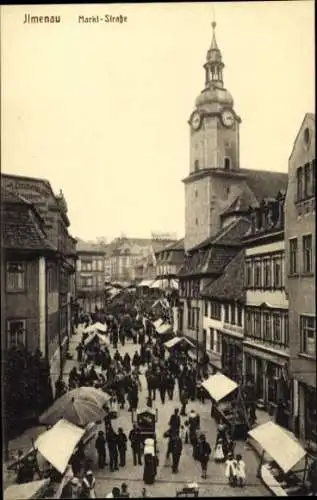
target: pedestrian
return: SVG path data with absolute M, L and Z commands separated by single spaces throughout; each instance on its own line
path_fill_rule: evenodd
M 237 475 L 236 472 L 236 461 L 231 453 L 229 453 L 226 462 L 225 461 L 226 465 L 225 475 L 228 480 L 229 485 L 234 487 L 236 484 Z
M 98 457 L 98 465 L 99 469 L 104 469 L 105 465 L 109 465 L 106 462 L 106 440 L 103 431 L 98 431 L 98 436 L 95 443 L 95 447 L 97 451 Z
M 172 400 L 173 400 L 174 391 L 175 385 L 175 379 L 171 372 L 169 370 L 166 376 L 167 391 L 169 399 Z
M 170 418 L 169 422 L 169 426 L 171 430 L 171 433 L 176 434 L 178 434 L 180 429 L 181 421 L 179 414 L 179 410 L 177 407 L 174 411 L 174 413 Z
M 211 448 L 210 444 L 206 441 L 206 438 L 204 434 L 202 434 L 199 439 L 198 450 L 198 458 L 200 462 L 201 466 L 202 473 L 201 478 L 206 479 L 207 477 L 207 471 L 208 463 L 211 452 Z
M 139 330 L 139 334 L 138 343 L 142 346 L 144 344 L 145 340 L 145 333 L 143 328 Z
M 125 336 L 126 336 L 124 327 L 122 326 L 121 325 L 119 332 L 119 339 L 122 346 L 126 345 L 125 344 Z
M 142 465 L 141 448 L 141 434 L 137 424 L 133 424 L 133 427 L 129 434 L 129 440 L 130 440 L 133 457 L 133 461 L 135 467 L 138 463 L 138 465 Z
M 111 492 L 107 495 L 106 494 L 106 498 L 120 498 L 121 496 L 120 488 L 116 487 L 113 487 Z
M 181 425 L 180 430 L 180 437 L 182 441 L 182 443 L 185 443 L 186 439 L 186 429 L 185 425 Z
M 223 462 L 225 459 L 225 457 L 223 449 L 223 443 L 222 439 L 218 439 L 218 443 L 217 441 L 215 448 L 214 457 L 215 462 Z
M 236 474 L 237 484 L 239 487 L 243 487 L 245 483 L 246 476 L 245 467 L 245 463 L 240 454 L 237 454 L 236 457 Z
M 88 470 L 85 474 L 82 481 L 82 485 L 81 498 L 89 499 L 94 498 L 96 498 L 95 487 L 95 485 L 96 481 L 92 471 Z
M 122 483 L 121 485 L 121 489 L 120 496 L 122 498 L 128 498 L 130 497 L 130 493 L 129 493 L 127 484 L 126 483 Z
M 77 346 L 76 348 L 77 352 L 77 360 L 80 364 L 82 362 L 83 350 L 83 344 L 81 341 Z
M 117 439 L 118 445 L 119 459 L 119 463 L 120 467 L 124 467 L 126 465 L 126 461 L 127 441 L 127 437 L 122 428 L 120 427 L 118 430 L 118 435 Z
M 162 404 L 166 403 L 165 402 L 166 393 L 167 389 L 167 379 L 165 374 L 163 373 L 162 372 L 160 379 L 159 389 L 161 401 Z
M 186 407 L 188 403 L 188 391 L 186 387 L 183 387 L 183 389 L 181 393 L 181 402 L 182 406 L 180 415 L 185 416 L 186 416 Z
M 61 376 L 59 376 L 55 384 L 55 399 L 57 399 L 67 392 L 67 390 L 66 385 Z
M 137 331 L 133 328 L 132 327 L 131 332 L 134 345 L 135 344 L 137 344 Z
M 171 445 L 172 463 L 172 472 L 177 474 L 178 470 L 179 464 L 182 451 L 182 442 L 181 438 L 177 435 L 173 436 L 172 435 L 171 441 L 172 441 Z
M 128 353 L 125 353 L 123 360 L 123 365 L 125 369 L 129 374 L 131 370 L 131 359 Z
M 118 463 L 118 439 L 117 441 L 118 436 L 111 426 L 109 426 L 106 432 L 106 439 L 108 447 L 110 466 L 110 471 L 113 472 L 116 470 L 119 470 Z

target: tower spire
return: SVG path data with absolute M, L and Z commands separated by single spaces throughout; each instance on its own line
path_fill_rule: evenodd
M 222 56 L 216 40 L 215 30 L 216 28 L 216 22 L 213 15 L 213 20 L 211 24 L 213 32 L 211 44 L 207 54 L 206 62 L 204 66 L 206 75 L 205 82 L 206 86 L 210 86 L 212 83 L 223 88 L 223 72 L 224 64 L 222 61 Z

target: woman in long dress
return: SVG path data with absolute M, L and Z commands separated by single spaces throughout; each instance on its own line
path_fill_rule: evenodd
M 154 483 L 157 470 L 157 465 L 156 460 L 154 440 L 150 439 L 145 440 L 144 455 L 144 470 L 143 477 L 144 483 L 149 485 Z

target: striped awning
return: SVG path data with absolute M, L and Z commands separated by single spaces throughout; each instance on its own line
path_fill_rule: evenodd
M 193 343 L 192 343 L 185 337 L 175 337 L 170 340 L 164 343 L 165 347 L 167 348 L 171 348 L 173 347 L 182 341 L 186 343 L 190 346 L 194 348 L 195 347 Z
M 157 288 L 162 290 L 173 289 L 178 289 L 178 281 L 175 279 L 169 279 L 163 278 L 165 279 L 158 279 L 151 284 L 150 288 Z
M 152 280 L 143 280 L 136 286 L 141 287 L 151 287 L 151 283 L 152 285 L 154 281 Z

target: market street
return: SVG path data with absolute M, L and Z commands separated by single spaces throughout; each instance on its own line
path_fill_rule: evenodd
M 122 482 L 127 482 L 132 497 L 141 496 L 142 488 L 146 486 L 147 496 L 175 496 L 176 490 L 182 488 L 187 482 L 198 482 L 200 490 L 199 496 L 261 496 L 269 494 L 268 490 L 261 484 L 260 480 L 256 478 L 256 474 L 259 460 L 254 451 L 243 442 L 236 442 L 236 453 L 241 453 L 246 463 L 247 480 L 246 485 L 243 489 L 229 487 L 224 474 L 225 470 L 225 464 L 217 464 L 211 459 L 209 463 L 207 479 L 202 481 L 200 464 L 192 458 L 192 446 L 184 444 L 178 474 L 172 474 L 171 467 L 164 467 L 167 442 L 162 436 L 168 427 L 168 421 L 175 408 L 181 408 L 176 384 L 173 402 L 167 399 L 163 406 L 158 395 L 153 407 L 158 409 L 157 430 L 160 462 L 155 483 L 149 486 L 143 484 L 143 466 L 133 466 L 131 449 L 129 443 L 127 453 L 127 463 L 125 467 L 111 473 L 108 467 L 101 471 L 97 468 L 97 458 L 93 440 L 87 447 L 87 456 L 93 460 L 93 471 L 96 477 L 96 493 L 98 497 L 105 497 L 114 486 L 120 486 Z M 201 415 L 201 427 L 211 445 L 214 445 L 216 436 L 216 424 L 210 416 L 210 404 L 207 400 L 206 403 L 192 402 L 188 404 L 187 413 L 193 408 Z M 127 411 L 127 403 L 124 410 L 119 410 L 119 418 L 112 423 L 114 428 L 122 427 L 127 436 L 132 427 L 131 414 Z M 140 378 L 142 386 L 139 396 L 139 409 L 146 407 L 145 403 L 147 394 L 145 377 L 141 374 Z M 129 340 L 125 346 L 118 345 L 119 353 L 128 352 L 131 358 L 138 347 Z M 75 348 L 81 336 L 79 332 L 71 339 L 70 350 L 76 359 Z M 110 345 L 110 352 L 112 356 L 115 350 Z M 77 363 L 71 361 L 67 361 L 72 365 Z M 99 428 L 104 430 L 103 423 Z M 182 417 L 183 422 L 187 417 Z

